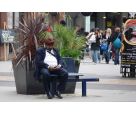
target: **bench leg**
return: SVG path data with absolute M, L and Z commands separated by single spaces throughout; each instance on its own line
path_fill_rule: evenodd
M 86 80 L 83 80 L 82 83 L 82 96 L 86 96 Z

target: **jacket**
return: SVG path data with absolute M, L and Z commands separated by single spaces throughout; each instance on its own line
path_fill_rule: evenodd
M 39 79 L 40 75 L 40 72 L 42 68 L 48 69 L 48 67 L 49 65 L 45 63 L 44 64 L 44 60 L 46 56 L 46 48 L 40 48 L 36 51 L 35 62 L 35 68 L 34 77 L 37 79 Z M 56 57 L 57 61 L 57 63 L 63 66 L 63 62 L 61 57 L 57 49 L 53 48 L 54 56 Z

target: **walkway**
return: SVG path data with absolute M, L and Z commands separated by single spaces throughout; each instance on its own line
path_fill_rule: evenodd
M 87 97 L 81 97 L 81 83 L 77 83 L 76 88 L 75 94 L 63 94 L 64 99 L 60 100 L 56 99 L 56 98 L 52 100 L 48 100 L 46 96 L 44 95 L 26 95 L 16 94 L 16 90 L 14 80 L 12 68 L 10 60 L 9 62 L 0 62 L 0 68 L 2 68 L 0 71 L 0 101 L 23 101 L 21 102 L 28 101 L 32 102 L 34 101 L 38 102 L 49 101 L 53 101 L 58 102 L 62 101 L 67 102 L 91 102 L 93 101 L 98 102 L 102 101 L 103 102 L 109 102 L 107 101 L 113 102 L 111 101 L 119 102 L 123 101 L 124 102 L 133 101 L 131 102 L 136 101 L 136 78 L 122 78 L 120 72 L 120 66 L 118 65 L 114 65 L 112 61 L 111 60 L 110 64 L 105 64 L 105 62 L 103 61 L 99 64 L 93 64 L 89 58 L 87 57 L 86 56 L 85 60 L 82 60 L 79 71 L 80 73 L 84 73 L 86 76 L 90 77 L 90 76 L 94 77 L 98 77 L 100 78 L 100 82 L 94 83 L 88 83 L 87 86 L 88 88 L 87 93 Z

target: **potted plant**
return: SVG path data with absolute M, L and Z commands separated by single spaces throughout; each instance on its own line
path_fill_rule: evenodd
M 55 43 L 55 47 L 58 48 L 59 51 L 61 56 L 64 58 L 71 58 L 75 60 L 77 63 L 78 61 L 78 65 L 80 62 L 80 58 L 82 54 L 82 49 L 84 48 L 85 42 L 84 36 L 78 36 L 77 33 L 76 33 L 74 28 L 67 28 L 67 27 L 60 24 L 56 24 L 53 29 L 52 34 L 54 37 L 56 41 Z M 42 39 L 46 38 L 46 36 L 48 33 L 44 31 L 42 31 L 40 32 L 38 37 L 42 40 Z
M 35 68 L 34 59 L 37 47 L 44 46 L 44 39 L 47 34 L 48 29 L 48 25 L 45 25 L 44 23 L 44 19 L 42 15 L 35 15 L 31 13 L 28 17 L 30 18 L 26 19 L 22 19 L 22 22 L 18 22 L 20 23 L 20 27 L 16 29 L 19 30 L 19 38 L 16 42 L 18 46 L 15 51 L 16 52 L 15 57 L 12 61 L 13 68 L 16 86 L 17 93 L 26 94 L 39 94 L 44 93 L 43 86 L 43 84 L 35 80 L 33 75 L 34 75 Z M 58 25 L 54 27 L 54 32 L 52 32 L 52 33 L 56 39 L 56 47 L 60 50 L 61 56 L 70 57 L 74 58 L 75 59 L 79 59 L 80 53 L 80 49 L 82 46 L 83 40 L 77 39 L 81 37 L 77 37 L 73 29 L 71 30 L 67 29 L 67 28 L 60 25 Z M 70 50 L 73 50 L 71 53 Z M 69 92 L 65 91 L 68 93 L 71 93 Z
M 80 63 L 80 57 L 82 53 L 82 49 L 84 48 L 85 42 L 84 36 L 78 36 L 77 33 L 76 33 L 74 28 L 69 28 L 60 24 L 56 24 L 58 25 L 54 25 L 54 30 L 53 34 L 56 39 L 56 46 L 59 50 L 60 51 L 60 55 L 63 57 L 64 63 L 67 63 L 68 67 L 65 69 L 67 69 L 71 72 L 78 72 L 79 67 Z M 74 82 L 72 83 L 67 83 L 70 84 L 66 88 L 65 92 L 74 93 L 75 89 L 75 87 L 76 83 Z M 74 60 L 75 66 L 77 68 L 71 68 L 70 64 L 72 61 L 73 60 Z M 70 88 L 71 87 L 73 88 Z
M 78 36 L 77 33 L 76 33 L 74 28 L 69 28 L 65 26 L 58 24 L 54 26 L 54 33 L 53 31 L 54 36 L 56 39 L 56 46 L 59 50 L 62 57 L 70 57 L 74 59 L 75 60 L 80 60 L 80 55 L 81 57 L 82 50 L 85 44 L 85 41 L 84 36 Z
M 36 50 L 40 45 L 44 45 L 44 41 L 43 41 L 37 37 L 41 30 L 45 29 L 46 31 L 46 27 L 44 25 L 43 27 L 44 20 L 44 16 L 40 15 L 41 14 L 37 15 L 33 13 L 26 13 L 29 18 L 25 19 L 23 17 L 22 21 L 19 22 L 20 26 L 15 29 L 17 29 L 19 34 L 18 38 L 20 38 L 15 41 L 17 47 L 15 49 L 15 57 L 12 61 L 13 68 L 15 80 L 16 87 L 17 93 L 24 94 L 38 94 L 44 93 L 43 86 L 43 84 L 35 80 L 33 76 L 34 74 L 35 69 L 34 60 L 35 55 L 36 51 Z

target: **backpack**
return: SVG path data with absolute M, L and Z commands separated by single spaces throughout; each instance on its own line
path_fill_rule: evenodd
M 100 45 L 100 49 L 103 51 L 106 51 L 108 48 L 108 44 L 107 43 L 103 43 Z
M 114 48 L 119 49 L 121 48 L 122 44 L 122 43 L 119 37 L 120 33 L 117 38 L 116 37 L 116 41 L 115 39 L 113 43 Z
M 94 33 L 92 33 L 94 32 L 90 33 L 88 41 L 91 45 L 91 43 L 96 43 L 96 38 Z

